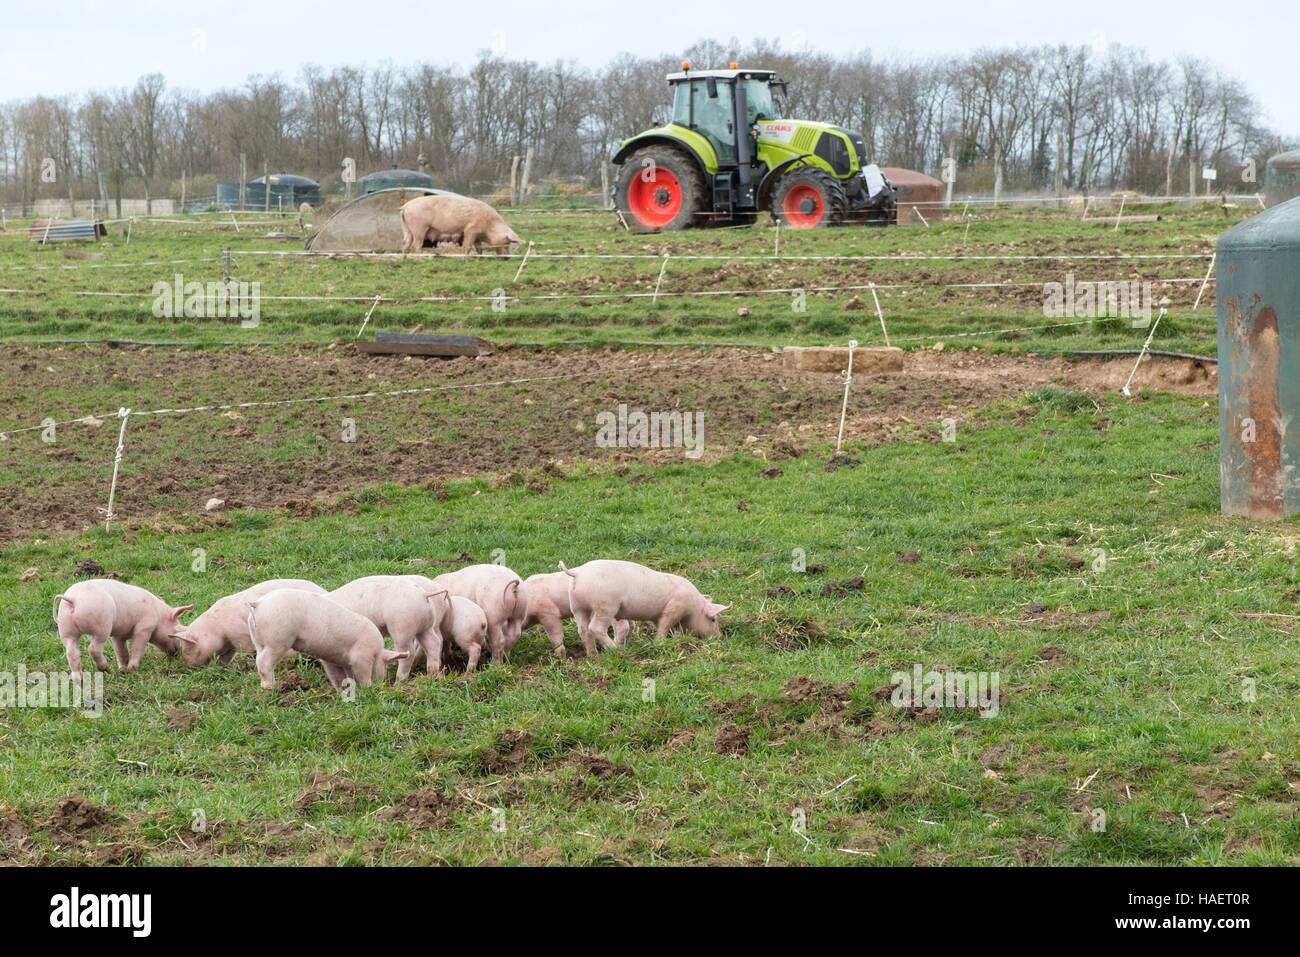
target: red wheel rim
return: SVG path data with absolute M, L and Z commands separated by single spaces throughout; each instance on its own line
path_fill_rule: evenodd
M 782 212 L 788 224 L 797 228 L 807 228 L 819 225 L 822 219 L 824 204 L 821 193 L 813 186 L 806 184 L 799 184 L 792 187 L 784 196 Z
M 641 224 L 649 227 L 660 228 L 672 222 L 681 210 L 683 202 L 683 191 L 679 180 L 671 171 L 657 165 L 652 171 L 641 171 L 635 175 L 628 189 L 628 210 Z

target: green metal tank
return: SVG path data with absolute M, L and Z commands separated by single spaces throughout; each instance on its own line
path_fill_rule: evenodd
M 357 195 L 361 196 L 381 190 L 401 188 L 416 189 L 432 189 L 434 185 L 433 178 L 427 174 L 414 170 L 400 169 L 395 166 L 389 169 L 371 172 L 357 181 Z
M 1216 294 L 1218 317 L 1221 509 L 1224 513 L 1263 519 L 1284 517 L 1300 511 L 1300 421 L 1294 421 L 1300 408 L 1300 199 L 1293 199 L 1240 223 L 1222 235 L 1217 242 Z
M 1300 196 L 1300 149 L 1271 156 L 1266 163 L 1264 182 L 1264 202 L 1266 207 L 1270 208 Z

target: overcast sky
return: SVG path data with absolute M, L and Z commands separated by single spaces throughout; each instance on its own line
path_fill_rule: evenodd
M 552 4 L 506 0 L 473 3 L 363 2 L 356 0 L 260 0 L 5 0 L 0 6 L 4 27 L 0 42 L 0 101 L 131 85 L 141 73 L 162 72 L 171 85 L 204 91 L 239 85 L 252 73 L 277 73 L 292 80 L 306 62 L 324 65 L 433 62 L 464 65 L 485 48 L 510 56 L 546 61 L 561 58 L 597 66 L 622 51 L 645 55 L 677 53 L 699 38 L 779 39 L 786 48 L 808 47 L 840 54 L 868 49 L 878 57 L 936 55 L 967 52 L 982 46 L 1057 43 L 1096 45 L 1114 43 L 1145 48 L 1154 59 L 1171 59 L 1184 52 L 1204 58 L 1246 82 L 1274 128 L 1292 137 L 1300 133 L 1300 70 L 1296 49 L 1300 36 L 1300 0 L 1262 0 L 1234 5 L 1204 1 L 1090 0 L 1019 2 L 1004 0 L 929 0 L 915 4 L 856 1 L 826 3 L 821 13 L 809 2 L 754 0 L 732 3 L 648 3 L 643 0 L 557 0 Z

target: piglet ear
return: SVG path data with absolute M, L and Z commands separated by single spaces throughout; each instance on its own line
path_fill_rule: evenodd
M 408 652 L 399 652 L 389 649 L 384 649 L 382 653 L 384 662 L 390 662 L 396 660 L 408 658 Z
M 733 606 L 730 603 L 723 605 L 715 603 L 710 600 L 706 605 L 706 610 L 709 617 L 715 617 Z
M 171 612 L 173 618 L 179 618 L 184 613 L 191 610 L 196 606 L 192 603 L 173 608 Z
M 182 631 L 172 635 L 182 641 L 197 645 L 198 644 L 198 640 L 190 635 L 187 631 Z

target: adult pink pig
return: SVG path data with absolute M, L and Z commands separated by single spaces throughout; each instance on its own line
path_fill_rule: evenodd
M 256 662 L 263 689 L 271 690 L 275 688 L 274 666 L 292 650 L 319 659 L 333 687 L 341 689 L 349 677 L 360 687 L 384 680 L 387 662 L 406 658 L 406 653 L 387 650 L 378 628 L 368 619 L 351 611 L 327 597 L 295 589 L 277 589 L 249 603 L 254 607 L 248 619 L 250 639 L 256 651 Z
M 560 566 L 572 580 L 570 602 L 587 655 L 594 655 L 597 641 L 605 648 L 616 647 L 608 633 L 611 623 L 618 619 L 652 621 L 656 623 L 656 637 L 662 637 L 678 625 L 698 637 L 717 637 L 720 633 L 718 615 L 732 606 L 716 604 L 683 576 L 659 572 L 637 563 L 615 560 L 595 560 L 571 570 Z
M 486 614 L 488 629 L 488 642 L 492 663 L 498 665 L 505 661 L 520 635 L 528 604 L 527 589 L 519 575 L 503 565 L 489 564 L 478 564 L 438 576 L 432 581 L 448 590 L 452 596 L 459 596 L 477 604 Z
M 327 593 L 318 585 L 305 579 L 271 579 L 217 600 L 202 614 L 177 634 L 186 663 L 196 667 L 206 664 L 215 656 L 222 665 L 228 665 L 238 651 L 254 652 L 249 636 L 247 622 L 252 607 L 250 602 L 276 589 L 291 588 L 321 595 Z
M 495 248 L 498 255 L 505 255 L 511 243 L 521 243 L 520 239 L 490 205 L 468 197 L 450 195 L 427 195 L 410 200 L 401 207 L 399 214 L 403 231 L 402 253 L 418 252 L 427 240 L 436 246 L 439 241 L 459 236 L 464 249 L 480 252 L 484 245 Z
M 144 588 L 109 579 L 79 581 L 53 600 L 52 615 L 65 649 L 71 672 L 81 672 L 80 637 L 90 635 L 89 652 L 99 671 L 107 671 L 109 666 L 103 650 L 106 641 L 112 640 L 120 670 L 130 672 L 137 670 L 147 645 L 153 643 L 171 657 L 178 653 L 178 641 L 175 635 L 185 627 L 179 621 L 180 615 L 194 607 L 191 603 L 174 608 Z

